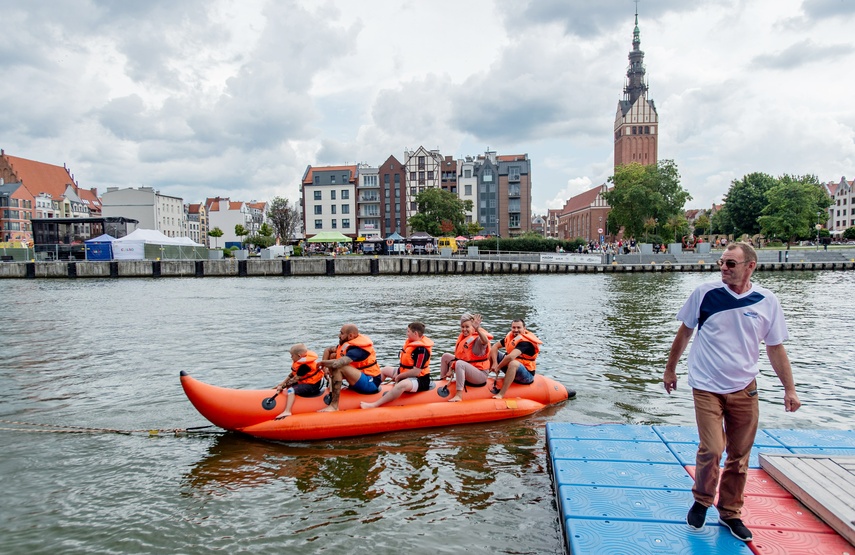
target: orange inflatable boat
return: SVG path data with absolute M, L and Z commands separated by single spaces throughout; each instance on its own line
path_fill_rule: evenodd
M 394 401 L 375 409 L 360 409 L 360 401 L 374 401 L 391 388 L 392 384 L 384 384 L 378 394 L 364 395 L 346 389 L 342 390 L 338 411 L 318 413 L 328 402 L 328 394 L 312 398 L 297 397 L 290 416 L 280 420 L 274 419 L 284 410 L 285 394 L 275 395 L 275 390 L 240 390 L 213 386 L 192 378 L 187 372 L 181 371 L 180 378 L 183 389 L 194 407 L 208 420 L 219 427 L 261 438 L 288 441 L 316 440 L 373 434 L 401 430 L 493 421 L 528 416 L 548 406 L 571 398 L 576 394 L 556 381 L 538 374 L 531 385 L 512 384 L 504 399 L 492 399 L 493 379 L 484 387 L 468 387 L 461 402 L 448 403 L 449 396 L 455 394 L 455 384 L 437 380 L 431 390 L 412 394 L 406 393 Z

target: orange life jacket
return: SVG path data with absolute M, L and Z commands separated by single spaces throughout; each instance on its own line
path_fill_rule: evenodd
M 298 378 L 298 383 L 307 384 L 314 384 L 319 382 L 323 376 L 323 371 L 317 367 L 317 363 L 318 355 L 312 351 L 307 351 L 306 354 L 296 361 L 293 362 L 291 367 L 292 369 L 291 375 Z M 310 370 L 306 374 L 301 376 L 297 374 L 298 368 L 304 365 L 308 366 Z
M 478 369 L 485 370 L 489 369 L 490 363 L 489 359 L 490 347 L 489 340 L 485 348 L 485 353 L 482 355 L 476 355 L 472 352 L 475 341 L 480 341 L 477 331 L 475 333 L 465 336 L 461 333 L 458 338 L 456 343 L 454 355 L 456 359 L 465 361 L 471 364 Z M 488 340 L 493 338 L 491 334 L 487 334 Z
M 536 368 L 535 360 L 539 352 L 539 346 L 543 342 L 527 330 L 514 338 L 512 331 L 508 333 L 504 340 L 504 346 L 507 353 L 513 351 L 520 342 L 529 342 L 534 346 L 535 352 L 533 356 L 527 355 L 521 352 L 516 359 L 530 372 L 534 373 Z
M 428 358 L 418 377 L 430 374 L 430 359 L 434 342 L 427 337 L 422 337 L 413 341 L 407 338 L 399 356 L 400 364 L 398 371 L 399 373 L 411 370 L 415 367 L 415 362 L 413 354 L 417 347 L 425 347 L 428 352 Z
M 353 347 L 358 347 L 368 352 L 369 356 L 365 359 L 361 361 L 353 361 L 351 365 L 365 374 L 372 377 L 380 375 L 380 369 L 377 363 L 375 350 L 371 339 L 360 333 L 357 337 L 346 342 L 338 347 L 335 358 L 337 359 L 346 355 L 348 348 Z

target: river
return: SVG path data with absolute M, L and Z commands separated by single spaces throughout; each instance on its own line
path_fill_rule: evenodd
M 708 273 L 657 273 L 653 274 L 161 279 L 1 281 L 0 434 L 0 553 L 62 553 L 394 553 L 565 553 L 545 454 L 544 425 L 550 421 L 693 425 L 693 411 L 682 362 L 679 389 L 669 397 L 661 386 L 661 374 L 677 324 L 673 317 L 694 286 L 716 276 Z M 335 441 L 284 444 L 219 433 L 67 433 L 50 431 L 57 426 L 80 426 L 124 431 L 185 428 L 207 424 L 184 397 L 177 375 L 181 369 L 210 384 L 244 388 L 273 387 L 287 372 L 289 345 L 302 341 L 318 352 L 335 341 L 341 323 L 353 321 L 376 342 L 380 362 L 393 363 L 410 320 L 424 321 L 437 353 L 452 350 L 463 311 L 481 312 L 485 327 L 498 336 L 507 332 L 512 318 L 521 317 L 545 343 L 537 368 L 579 392 L 575 399 L 523 420 L 397 433 Z M 855 272 L 768 272 L 755 274 L 755 280 L 779 294 L 790 328 L 789 352 L 803 406 L 797 413 L 784 413 L 780 384 L 762 356 L 761 427 L 849 429 L 855 417 L 852 363 L 855 358 Z M 16 432 L 10 421 L 47 425 Z

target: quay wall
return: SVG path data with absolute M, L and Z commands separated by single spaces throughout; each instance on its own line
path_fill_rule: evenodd
M 720 269 L 712 260 L 689 263 L 673 262 L 669 260 L 645 262 L 614 261 L 610 263 L 593 264 L 549 263 L 503 259 L 444 258 L 427 256 L 423 257 L 303 257 L 281 259 L 163 260 L 80 261 L 76 262 L 53 261 L 7 262 L 0 263 L 0 279 L 75 278 L 104 278 L 233 277 L 390 275 L 441 275 L 464 274 L 474 275 L 517 274 L 624 273 L 659 272 L 716 272 Z M 855 270 L 855 261 L 846 259 L 813 261 L 793 257 L 785 262 L 759 260 L 757 271 Z

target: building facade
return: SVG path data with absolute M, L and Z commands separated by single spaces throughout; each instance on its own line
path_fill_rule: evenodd
M 222 236 L 213 241 L 215 248 L 242 246 L 246 236 L 238 236 L 235 232 L 236 226 L 241 225 L 248 231 L 252 225 L 252 213 L 246 202 L 232 201 L 228 198 L 215 197 L 206 199 L 205 205 L 208 221 L 209 231 L 218 228 L 223 232 Z
M 208 224 L 207 211 L 204 204 L 199 203 L 185 205 L 185 220 L 186 224 L 185 235 L 194 241 L 210 248 L 208 237 Z
M 653 100 L 647 99 L 648 85 L 645 81 L 644 53 L 640 48 L 640 33 L 638 23 L 638 15 L 636 11 L 632 48 L 629 54 L 629 65 L 627 69 L 623 100 L 619 101 L 614 126 L 614 168 L 634 162 L 644 165 L 656 164 L 658 160 L 658 114 Z
M 33 239 L 32 220 L 34 216 L 35 197 L 27 188 L 20 183 L 0 183 L 0 242 L 7 242 L 12 241 L 30 243 Z
M 406 207 L 405 201 L 406 197 L 406 171 L 404 165 L 392 154 L 378 169 L 378 175 L 380 182 L 381 216 L 381 237 L 387 237 L 395 232 L 403 236 L 407 236 Z
M 302 181 L 302 196 L 304 229 L 307 238 L 322 232 L 336 231 L 353 238 L 357 238 L 357 229 L 356 192 L 358 168 L 355 164 L 345 166 L 336 166 L 316 167 L 308 166 Z
M 366 164 L 359 164 L 357 180 L 357 235 L 367 239 L 382 238 L 381 213 L 381 204 L 380 169 Z
M 610 208 L 603 195 L 609 188 L 604 184 L 570 198 L 565 204 L 558 219 L 557 232 L 557 238 L 568 240 L 580 238 L 588 242 L 601 242 L 605 240 L 607 221 Z
M 829 208 L 828 217 L 826 228 L 838 235 L 850 227 L 855 227 L 855 213 L 853 213 L 853 202 L 855 199 L 855 181 L 847 181 L 845 177 L 841 177 L 840 181 L 836 183 L 832 182 L 824 185 L 826 190 L 834 202 Z
M 406 183 L 406 198 L 404 204 L 407 222 L 411 216 L 417 213 L 418 209 L 416 199 L 418 194 L 429 188 L 438 188 L 442 185 L 441 174 L 443 158 L 438 150 L 426 150 L 422 145 L 414 151 L 405 151 L 404 156 Z
M 142 186 L 138 188 L 128 188 L 108 187 L 101 199 L 101 212 L 104 217 L 123 217 L 137 220 L 141 229 L 155 229 L 170 237 L 179 237 L 184 236 L 186 228 L 185 215 L 183 199 L 162 194 L 151 187 Z

